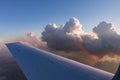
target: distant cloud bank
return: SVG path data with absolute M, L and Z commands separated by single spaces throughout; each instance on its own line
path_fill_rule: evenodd
M 91 33 L 89 33 L 85 32 L 82 28 L 83 27 L 79 20 L 78 19 L 73 17 L 74 18 L 70 18 L 66 23 L 61 25 L 62 26 L 58 26 L 55 24 L 47 24 L 44 30 L 41 34 L 42 35 L 41 37 L 37 37 L 35 34 L 35 32 L 30 32 L 26 33 L 26 37 L 18 37 L 14 39 L 9 40 L 9 41 L 14 42 L 21 42 L 25 44 L 31 45 L 36 47 L 42 49 L 52 52 L 55 54 L 63 56 L 89 65 L 106 70 L 111 72 L 115 72 L 120 60 L 120 35 L 116 30 L 114 25 L 105 21 L 100 22 L 100 23 L 93 28 Z M 1 57 L 0 61 L 2 61 L 2 59 L 6 57 L 8 61 L 10 60 L 12 60 L 3 55 L 4 53 L 6 54 L 10 54 L 6 48 L 5 46 L 3 50 L 4 41 L 2 44 L 0 42 L 0 52 L 3 54 L 0 54 L 0 58 Z M 4 78 L 4 76 L 0 76 L 0 80 L 2 78 Z M 10 63 L 9 66 L 12 66 Z M 1 72 L 1 68 L 0 66 L 0 70 Z M 4 63 L 6 62 L 1 62 Z M 4 71 L 3 69 L 2 71 Z M 112 64 L 114 65 L 111 65 Z M 7 72 L 6 73 L 7 75 Z
M 61 26 L 59 27 L 55 24 L 50 24 L 46 25 L 45 29 L 42 33 L 42 40 L 46 42 L 47 42 L 48 47 L 56 50 L 71 51 L 78 51 L 85 50 L 89 53 L 96 56 L 101 57 L 105 56 L 106 55 L 120 55 L 120 35 L 115 29 L 114 25 L 112 23 L 108 23 L 104 21 L 100 22 L 98 25 L 93 28 L 93 33 L 88 33 L 83 31 L 85 30 L 82 29 L 82 25 L 78 19 L 73 17 L 74 18 L 70 18 L 70 20 Z

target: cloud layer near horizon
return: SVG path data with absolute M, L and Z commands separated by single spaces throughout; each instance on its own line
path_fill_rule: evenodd
M 80 62 L 96 67 L 112 72 L 115 72 L 115 68 L 116 69 L 118 64 L 119 64 L 120 59 L 119 55 L 120 49 L 120 36 L 118 32 L 116 31 L 114 26 L 112 23 L 108 23 L 104 21 L 100 22 L 98 25 L 93 28 L 93 32 L 91 33 L 87 33 L 82 29 L 82 25 L 79 21 L 79 20 L 75 18 L 72 18 L 64 24 L 58 27 L 56 24 L 50 24 L 46 25 L 45 29 L 42 33 L 42 37 L 40 38 L 36 37 L 34 32 L 29 32 L 25 35 L 28 37 L 20 37 L 13 39 L 11 39 L 12 42 L 16 42 L 17 41 L 34 46 L 38 48 L 44 49 L 54 53 L 55 54 L 63 56 L 77 61 Z M 3 50 L 0 49 L 0 52 L 4 51 Z M 116 66 L 111 65 L 111 64 L 115 64 Z M 109 68 L 107 67 L 104 66 L 109 66 Z M 107 63 L 108 65 L 105 64 Z
M 42 37 L 43 41 L 47 42 L 48 47 L 52 49 L 66 51 L 79 51 L 84 50 L 89 51 L 87 52 L 93 55 L 95 55 L 99 57 L 103 57 L 105 55 L 120 55 L 120 35 L 115 29 L 114 25 L 112 23 L 108 23 L 104 21 L 100 22 L 98 25 L 93 28 L 93 33 L 88 33 L 84 32 L 83 28 L 82 30 L 82 25 L 79 21 L 78 19 L 73 17 L 74 18 L 70 18 L 70 20 L 63 25 L 59 27 L 55 24 L 48 24 L 45 28 L 45 29 L 42 33 Z

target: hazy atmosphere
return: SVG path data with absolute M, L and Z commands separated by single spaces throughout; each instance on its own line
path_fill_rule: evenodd
M 120 62 L 120 18 L 119 20 L 120 14 L 120 4 L 119 6 L 120 1 L 118 0 L 112 1 L 114 0 L 89 0 L 91 1 L 85 0 L 60 0 L 62 1 L 54 0 L 39 0 L 41 1 L 33 0 L 24 0 L 18 1 L 14 0 L 8 1 L 10 0 L 2 0 L 0 3 L 1 14 L 0 17 L 0 37 L 1 35 L 0 42 L 0 80 L 26 80 L 25 75 L 24 77 L 23 73 L 18 66 L 15 61 L 11 54 L 5 45 L 6 43 L 13 42 L 20 42 L 24 44 L 36 47 L 42 49 L 46 50 L 53 53 L 79 62 L 113 73 L 115 73 L 117 69 Z

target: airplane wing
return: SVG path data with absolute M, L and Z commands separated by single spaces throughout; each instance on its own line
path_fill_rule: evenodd
M 25 75 L 28 80 L 112 80 L 112 79 L 114 75 L 112 73 L 106 72 L 102 70 L 94 68 L 84 64 L 80 63 L 77 62 L 60 56 L 56 55 L 46 51 L 32 47 L 19 43 L 9 43 L 7 44 L 6 44 L 8 48 L 12 54 L 16 61 L 19 66 Z

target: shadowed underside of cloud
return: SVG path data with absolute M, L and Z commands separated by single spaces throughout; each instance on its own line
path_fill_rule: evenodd
M 55 24 L 48 24 L 45 28 L 45 29 L 42 33 L 42 40 L 46 42 L 47 42 L 48 47 L 52 49 L 58 50 L 69 51 L 87 51 L 89 54 L 94 55 L 99 57 L 103 57 L 105 55 L 120 55 L 120 36 L 119 34 L 115 29 L 114 25 L 112 23 L 108 23 L 104 21 L 100 22 L 97 26 L 93 28 L 93 33 L 91 34 L 92 33 L 87 33 L 83 31 L 82 26 L 78 19 L 74 18 L 71 18 L 70 20 L 63 25 L 59 27 Z

